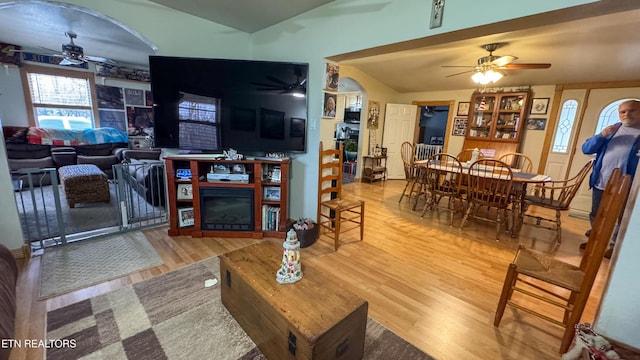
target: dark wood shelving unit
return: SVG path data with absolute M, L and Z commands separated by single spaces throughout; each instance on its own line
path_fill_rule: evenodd
M 187 235 L 194 237 L 239 237 L 248 238 L 281 237 L 285 235 L 288 216 L 287 208 L 288 196 L 289 160 L 276 161 L 272 160 L 220 160 L 195 157 L 174 156 L 166 158 L 166 165 L 169 207 L 169 227 L 168 234 L 172 236 Z M 207 188 L 242 188 L 253 189 L 253 210 L 254 224 L 252 230 L 211 230 L 202 228 L 201 219 L 200 189 Z M 247 183 L 241 182 L 222 181 L 210 182 L 206 180 L 206 176 L 216 164 L 231 167 L 238 165 L 244 166 L 246 173 L 250 175 Z M 193 206 L 194 226 L 181 227 L 177 210 Z M 192 199 L 178 199 L 177 190 L 179 184 L 192 184 Z M 277 217 L 271 217 L 272 225 L 267 227 L 263 222 L 263 206 L 278 210 Z M 179 179 L 176 175 L 176 169 L 190 169 L 192 176 L 190 180 Z M 265 189 L 279 194 L 277 199 L 265 199 Z M 279 182 L 266 175 L 272 173 L 277 168 Z

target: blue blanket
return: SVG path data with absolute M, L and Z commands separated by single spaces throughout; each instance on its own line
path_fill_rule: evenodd
M 128 142 L 128 134 L 114 128 L 107 127 L 90 129 L 75 130 L 40 128 L 33 127 L 29 129 L 27 136 L 28 142 L 34 144 L 61 145 L 72 145 L 95 144 Z

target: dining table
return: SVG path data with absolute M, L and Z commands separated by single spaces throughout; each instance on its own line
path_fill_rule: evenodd
M 522 173 L 521 169 L 511 168 L 512 176 L 511 178 L 512 182 L 511 194 L 512 202 L 512 222 L 510 232 L 512 238 L 517 237 L 522 226 L 524 213 L 526 210 L 526 204 L 524 199 L 527 194 L 527 186 L 531 184 L 537 184 L 547 182 L 553 180 L 549 175 L 523 172 Z M 469 169 L 471 166 L 471 162 L 460 162 L 461 169 L 457 169 L 457 164 L 453 166 L 450 164 L 440 164 L 437 161 L 429 163 L 428 159 L 415 161 L 415 165 L 443 171 L 452 171 L 459 172 L 465 176 L 469 176 Z M 491 167 L 483 167 L 484 172 L 478 172 L 482 176 L 488 176 L 508 179 L 508 174 L 491 171 Z

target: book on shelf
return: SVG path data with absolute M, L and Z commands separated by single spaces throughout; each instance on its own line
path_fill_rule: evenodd
M 262 207 L 262 231 L 276 231 L 279 229 L 280 221 L 280 206 L 264 205 Z

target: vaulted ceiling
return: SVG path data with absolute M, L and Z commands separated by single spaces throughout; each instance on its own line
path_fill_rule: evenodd
M 639 79 L 640 68 L 640 11 L 640 2 L 625 1 L 627 8 L 603 15 L 578 16 L 557 22 L 550 21 L 542 25 L 538 22 L 514 20 L 515 26 L 489 26 L 433 36 L 422 39 L 344 54 L 336 54 L 328 58 L 344 64 L 353 66 L 400 92 L 449 90 L 474 88 L 469 73 L 455 76 L 450 75 L 473 68 L 478 58 L 489 55 L 480 45 L 496 42 L 507 43 L 493 55 L 512 55 L 519 58 L 512 63 L 552 63 L 551 68 L 543 70 L 509 70 L 496 86 L 505 88 L 518 86 L 600 81 L 613 81 Z M 146 65 L 148 55 L 155 53 L 156 47 L 131 29 L 116 24 L 105 16 L 71 6 L 59 6 L 55 3 L 42 1 L 20 1 L 0 4 L 0 41 L 43 52 L 47 49 L 59 52 L 62 43 L 69 43 L 64 33 L 70 30 L 78 34 L 76 43 L 84 47 L 84 54 L 107 57 L 129 64 Z M 332 1 L 306 1 L 266 0 L 254 3 L 248 0 L 232 2 L 217 0 L 204 2 L 193 0 L 152 0 L 159 4 L 189 13 L 194 13 L 222 24 L 250 33 Z M 443 65 L 471 66 L 468 68 L 442 68 Z

